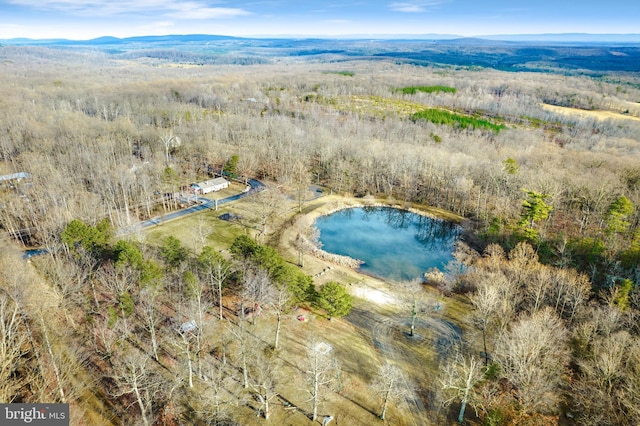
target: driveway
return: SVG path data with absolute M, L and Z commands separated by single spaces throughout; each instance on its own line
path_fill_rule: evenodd
M 165 222 L 186 216 L 207 209 L 215 209 L 215 201 L 204 197 L 197 197 L 198 204 L 188 208 L 143 221 L 134 227 L 142 226 L 140 227 L 145 228 L 155 225 L 159 225 Z M 226 204 L 243 198 L 264 190 L 267 187 L 261 182 L 254 179 L 248 179 L 249 189 L 241 193 L 218 200 L 217 201 L 218 206 Z M 131 231 L 129 227 L 124 233 Z

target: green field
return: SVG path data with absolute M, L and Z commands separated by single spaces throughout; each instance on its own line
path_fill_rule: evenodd
M 501 130 L 506 129 L 505 124 L 497 124 L 485 119 L 473 117 L 435 108 L 430 108 L 412 114 L 410 118 L 414 121 L 422 120 L 431 122 L 435 124 L 444 125 L 448 125 L 462 129 L 470 128 L 483 128 L 497 133 Z
M 395 90 L 404 94 L 408 94 L 413 95 L 419 92 L 428 93 L 456 93 L 457 89 L 453 87 L 438 85 L 432 86 L 409 86 L 397 89 Z

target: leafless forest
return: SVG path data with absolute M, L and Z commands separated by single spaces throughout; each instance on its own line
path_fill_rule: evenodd
M 256 65 L 201 65 L 151 58 L 115 59 L 104 52 L 0 46 L 2 93 L 0 100 L 0 176 L 26 172 L 28 178 L 0 180 L 0 402 L 70 402 L 73 424 L 310 424 L 334 407 L 343 413 L 338 424 L 375 424 L 377 416 L 393 415 L 397 424 L 454 424 L 462 406 L 468 424 L 543 424 L 632 425 L 640 423 L 640 266 L 640 75 L 628 73 L 593 75 L 506 72 L 474 67 L 418 66 L 366 59 L 336 62 L 284 57 Z M 431 206 L 463 216 L 466 238 L 449 270 L 427 272 L 424 285 L 464 307 L 464 341 L 449 357 L 431 357 L 420 381 L 378 355 L 360 362 L 361 370 L 314 350 L 315 342 L 296 342 L 292 334 L 278 342 L 281 317 L 319 297 L 306 270 L 280 259 L 274 237 L 288 224 L 274 220 L 276 207 L 286 198 L 263 198 L 253 203 L 265 234 L 257 248 L 241 238 L 221 254 L 204 243 L 195 251 L 169 236 L 158 246 L 124 233 L 143 220 L 180 208 L 174 192 L 225 168 L 242 180 L 259 179 L 293 200 L 312 184 L 344 198 L 373 198 L 404 206 Z M 414 114 L 431 107 L 505 125 L 501 130 L 419 120 Z M 456 90 L 404 93 L 399 88 L 442 85 Z M 50 252 L 26 262 L 21 251 L 37 246 Z M 268 312 L 261 317 L 246 308 L 260 304 Z M 352 386 L 336 388 L 340 373 Z M 335 319 L 335 328 L 345 327 L 346 319 Z

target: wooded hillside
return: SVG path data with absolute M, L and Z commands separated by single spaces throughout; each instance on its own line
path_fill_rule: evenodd
M 465 273 L 429 282 L 447 295 L 459 293 L 473 306 L 467 326 L 480 332 L 465 344 L 458 363 L 439 368 L 452 374 L 446 380 L 433 376 L 428 390 L 448 401 L 456 374 L 468 374 L 470 359 L 481 373 L 464 401 L 477 409 L 471 421 L 503 424 L 561 418 L 581 424 L 637 424 L 639 417 L 640 373 L 637 319 L 640 300 L 640 77 L 631 73 L 590 76 L 504 72 L 474 67 L 416 66 L 383 61 L 318 62 L 286 57 L 253 65 L 203 65 L 152 58 L 115 59 L 105 52 L 2 46 L 0 56 L 4 90 L 0 99 L 0 176 L 26 172 L 29 178 L 0 181 L 0 227 L 3 233 L 0 276 L 0 401 L 70 401 L 75 409 L 74 424 L 247 423 L 229 405 L 243 395 L 243 405 L 268 416 L 269 404 L 280 392 L 271 371 L 292 369 L 304 386 L 304 372 L 316 367 L 319 377 L 338 373 L 295 346 L 297 365 L 289 365 L 270 355 L 273 343 L 244 318 L 245 308 L 263 302 L 278 319 L 285 304 L 322 307 L 310 276 L 280 258 L 269 245 L 281 230 L 276 207 L 287 197 L 256 200 L 254 211 L 264 247 L 221 253 L 187 249 L 179 240 L 150 244 L 128 232 L 141 221 L 183 207 L 178 193 L 191 184 L 222 173 L 243 182 L 255 177 L 290 197 L 292 214 L 302 209 L 302 195 L 311 184 L 346 197 L 371 197 L 403 205 L 428 205 L 464 216 L 469 255 L 463 259 Z M 241 304 L 242 315 L 228 328 L 213 326 L 217 310 L 222 318 L 223 281 L 228 299 Z M 51 253 L 27 265 L 18 251 L 30 247 L 45 247 Z M 425 424 L 435 424 L 445 416 L 434 397 L 425 409 Z M 556 112 L 545 105 L 611 113 L 605 117 Z M 187 318 L 196 320 L 198 333 L 174 332 Z M 46 296 L 51 309 L 34 306 L 32 291 Z M 206 393 L 190 390 L 206 376 Z M 539 343 L 533 356 L 520 342 Z M 367 366 L 366 380 L 375 377 L 375 367 Z M 496 366 L 489 373 L 480 364 Z

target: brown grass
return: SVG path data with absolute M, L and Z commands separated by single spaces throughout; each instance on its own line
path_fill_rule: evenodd
M 638 117 L 613 111 L 599 110 L 584 110 L 575 108 L 556 106 L 554 105 L 542 104 L 543 109 L 559 114 L 571 116 L 576 116 L 582 118 L 594 118 L 600 120 L 614 119 L 621 120 L 625 120 L 640 121 L 640 117 Z
M 435 389 L 439 366 L 435 342 L 440 331 L 428 329 L 433 321 L 461 321 L 467 309 L 461 299 L 442 299 L 446 307 L 445 313 L 437 318 L 424 318 L 418 325 L 416 338 L 411 338 L 407 335 L 410 313 L 393 284 L 380 279 L 363 275 L 351 269 L 330 264 L 306 255 L 304 272 L 311 275 L 326 271 L 314 280 L 317 287 L 330 280 L 341 282 L 354 297 L 354 309 L 347 318 L 327 320 L 322 312 L 304 311 L 309 321 L 299 322 L 295 313 L 288 316 L 283 325 L 279 355 L 284 363 L 281 383 L 278 389 L 281 398 L 273 406 L 272 416 L 267 424 L 290 425 L 313 424 L 306 416 L 311 409 L 304 383 L 291 379 L 302 376 L 302 365 L 311 341 L 324 341 L 333 346 L 335 354 L 341 365 L 340 390 L 329 394 L 327 401 L 322 404 L 319 414 L 336 416 L 339 423 L 352 426 L 377 424 L 418 425 L 443 424 L 432 419 L 438 408 L 429 391 Z M 191 248 L 194 240 L 194 229 L 203 223 L 213 230 L 206 242 L 220 249 L 227 249 L 235 237 L 245 232 L 255 234 L 250 224 L 256 220 L 250 198 L 224 206 L 218 212 L 206 211 L 147 230 L 148 242 L 159 242 L 165 235 L 174 235 Z M 330 195 L 306 203 L 301 214 L 291 207 L 272 227 L 275 231 L 268 239 L 276 243 L 281 254 L 292 263 L 297 262 L 297 252 L 291 244 L 296 234 L 296 227 L 312 223 L 319 216 L 343 207 L 375 203 L 391 204 L 381 200 L 366 200 Z M 370 390 L 370 386 L 379 366 L 389 360 L 401 367 L 420 391 L 409 403 L 390 407 L 386 421 L 382 422 L 377 418 L 380 402 Z M 271 344 L 276 319 L 266 317 L 258 320 L 255 334 L 264 336 L 265 344 Z M 238 407 L 233 416 L 244 424 L 263 423 L 249 407 Z M 226 211 L 242 215 L 244 224 L 224 222 L 217 217 Z M 375 303 L 376 298 L 366 297 L 374 293 L 388 296 L 389 300 Z M 419 208 L 423 213 L 442 216 L 442 212 L 433 209 Z M 285 407 L 284 400 L 294 406 Z

